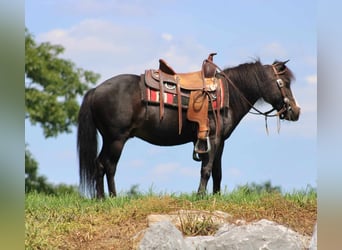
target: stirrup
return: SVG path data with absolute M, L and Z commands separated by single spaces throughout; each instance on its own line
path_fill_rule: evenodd
M 201 160 L 200 155 L 195 152 L 195 150 L 193 150 L 193 160 L 200 162 Z
M 199 149 L 199 144 L 201 140 L 203 141 L 202 139 L 198 139 L 195 145 L 194 150 L 195 153 L 200 154 L 208 153 L 211 149 L 210 140 L 209 141 L 209 136 L 207 136 L 206 139 L 206 148 L 205 150 Z

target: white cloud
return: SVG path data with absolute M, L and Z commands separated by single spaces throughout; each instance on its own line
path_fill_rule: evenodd
M 242 173 L 241 172 L 238 168 L 234 167 L 230 167 L 232 168 L 228 168 L 228 175 L 234 177 L 241 177 Z
M 78 66 L 89 69 L 101 74 L 101 81 L 118 74 L 125 73 L 131 73 L 138 74 L 143 73 L 145 69 L 158 67 L 158 59 L 163 58 L 177 71 L 182 72 L 196 70 L 200 69 L 201 63 L 207 52 L 198 42 L 191 37 L 183 37 L 176 39 L 173 35 L 166 33 L 161 34 L 151 30 L 145 26 L 132 26 L 119 24 L 112 22 L 99 19 L 86 19 L 69 28 L 63 29 L 56 29 L 37 35 L 37 40 L 41 42 L 48 41 L 54 44 L 59 44 L 66 48 L 63 57 L 70 59 L 75 62 Z
M 193 167 L 181 167 L 180 172 L 183 175 L 189 177 L 193 177 L 195 178 L 199 176 L 199 174 L 200 174 L 198 169 Z
M 174 37 L 170 34 L 168 33 L 164 33 L 161 35 L 164 40 L 167 41 L 171 41 L 173 38 Z
M 179 164 L 177 163 L 164 163 L 157 165 L 153 170 L 153 175 L 155 175 L 162 178 L 162 177 L 166 177 L 170 175 L 173 172 L 177 172 L 180 168 Z
M 162 163 L 153 168 L 152 173 L 153 177 L 159 179 L 159 180 L 170 179 L 172 175 L 176 175 L 178 176 L 180 175 L 188 177 L 198 177 L 199 173 L 197 168 L 188 167 L 184 167 L 179 164 L 179 163 L 168 162 L 166 163 Z
M 144 166 L 145 164 L 144 160 L 136 159 L 132 160 L 129 162 L 129 165 L 133 168 L 140 168 Z
M 61 44 L 67 48 L 66 53 L 71 53 L 76 56 L 80 52 L 86 53 L 95 52 L 101 53 L 103 52 L 119 54 L 127 53 L 133 48 L 132 43 L 137 42 L 136 38 L 146 32 L 146 36 L 150 36 L 147 31 L 141 30 L 134 30 L 131 26 L 131 30 L 129 30 L 125 27 L 116 25 L 112 23 L 105 21 L 94 19 L 87 19 L 72 27 L 64 30 L 60 29 L 53 30 L 42 34 L 38 37 L 40 41 L 49 41 Z
M 317 83 L 317 75 L 310 75 L 305 78 L 305 79 L 308 84 L 312 85 L 316 85 Z
M 74 1 L 64 0 L 56 1 L 54 8 L 63 13 L 69 15 L 93 15 L 102 16 L 111 15 L 129 17 L 133 15 L 136 16 L 144 16 L 153 14 L 142 1 L 128 1 L 108 0 L 104 1 L 92 0 Z
M 286 49 L 279 43 L 277 42 L 274 42 L 267 44 L 263 47 L 261 51 L 262 51 L 262 55 L 266 57 L 277 58 L 282 58 L 287 57 L 287 53 Z
M 147 29 L 140 27 L 125 26 L 102 20 L 96 19 L 87 19 L 67 29 L 57 29 L 38 35 L 38 41 L 48 41 L 54 44 L 59 44 L 66 48 L 63 57 L 70 59 L 75 62 L 78 66 L 89 69 L 101 74 L 103 80 L 121 73 L 132 73 L 141 74 L 147 66 L 147 62 L 151 60 L 155 55 L 155 50 L 158 51 L 158 37 Z M 159 65 L 157 59 L 155 59 L 155 66 Z

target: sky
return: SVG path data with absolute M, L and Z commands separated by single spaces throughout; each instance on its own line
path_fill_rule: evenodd
M 62 45 L 66 50 L 62 56 L 73 61 L 77 66 L 101 74 L 99 84 L 110 77 L 123 73 L 142 74 L 145 69 L 157 68 L 159 58 L 164 58 L 178 73 L 199 70 L 203 60 L 210 52 L 218 52 L 214 62 L 222 68 L 236 66 L 259 58 L 263 64 L 270 64 L 275 60 L 291 60 L 286 64 L 296 76 L 292 89 L 301 108 L 301 116 L 298 122 L 281 121 L 280 133 L 277 132 L 277 122 L 275 118 L 268 119 L 269 135 L 266 134 L 264 117 L 249 114 L 244 118 L 226 142 L 222 162 L 222 189 L 230 191 L 240 185 L 270 181 L 275 186 L 281 186 L 284 191 L 304 189 L 308 186 L 317 187 L 316 155 L 317 113 L 317 73 L 316 4 L 312 1 L 278 1 L 264 0 L 220 1 L 154 0 L 150 1 L 80 0 L 33 0 L 25 2 L 25 25 L 34 36 L 37 42 L 49 42 Z M 170 147 L 161 147 L 152 145 L 134 137 L 127 142 L 119 162 L 115 178 L 117 191 L 122 192 L 127 191 L 132 185 L 139 185 L 139 190 L 172 193 L 192 192 L 198 189 L 200 174 L 200 163 L 192 160 L 192 143 Z M 46 176 L 49 182 L 56 184 L 62 183 L 79 185 L 76 143 L 76 128 L 69 134 L 62 134 L 55 138 L 44 138 L 42 129 L 25 121 L 25 138 L 28 148 L 39 163 L 39 174 Z M 268 110 L 270 105 L 258 105 L 259 109 Z M 208 191 L 212 192 L 212 181 L 208 185 Z

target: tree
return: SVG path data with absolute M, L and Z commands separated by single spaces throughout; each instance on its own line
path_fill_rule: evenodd
M 27 29 L 25 31 L 25 97 L 26 107 L 25 118 L 30 120 L 33 125 L 38 123 L 42 126 L 45 137 L 52 137 L 64 132 L 71 133 L 71 127 L 76 124 L 79 107 L 77 97 L 82 95 L 99 79 L 100 75 L 81 68 L 77 68 L 74 63 L 68 60 L 59 57 L 64 52 L 64 48 L 59 45 L 53 45 L 48 42 L 37 44 Z
M 28 193 L 34 191 L 51 195 L 59 195 L 77 193 L 77 187 L 70 185 L 62 184 L 54 185 L 48 182 L 46 177 L 38 174 L 38 163 L 27 148 L 25 148 L 25 193 Z
M 279 186 L 272 186 L 271 181 L 265 181 L 265 182 L 261 184 L 257 184 L 253 182 L 251 184 L 247 184 L 242 186 L 238 186 L 238 190 L 239 189 L 243 191 L 243 193 L 248 194 L 254 193 L 258 194 L 267 193 L 281 193 L 281 187 Z
M 43 133 L 46 138 L 51 137 L 55 137 L 60 133 L 70 133 L 72 126 L 77 123 L 77 117 L 79 106 L 77 98 L 83 95 L 92 85 L 96 83 L 100 76 L 94 72 L 75 67 L 74 63 L 69 60 L 63 59 L 59 56 L 65 51 L 63 47 L 59 45 L 53 45 L 48 42 L 37 44 L 32 36 L 26 28 L 25 31 L 25 102 L 26 106 L 25 119 L 29 119 L 32 124 L 40 124 L 43 129 Z M 25 191 L 28 192 L 35 190 L 39 192 L 50 193 L 66 192 L 74 189 L 74 187 L 59 186 L 55 187 L 47 182 L 46 177 L 42 176 L 38 176 L 38 164 L 29 151 L 25 147 Z
M 47 182 L 46 178 L 43 176 L 38 176 L 38 163 L 33 157 L 31 153 L 25 147 L 25 193 L 27 193 L 33 191 L 42 192 L 47 194 L 51 194 L 55 192 L 52 185 L 48 183 Z

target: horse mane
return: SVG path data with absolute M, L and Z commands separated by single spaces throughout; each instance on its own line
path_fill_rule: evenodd
M 256 59 L 254 62 L 250 62 L 244 63 L 234 67 L 224 69 L 223 72 L 228 75 L 229 78 L 234 82 L 255 82 L 267 81 L 268 79 L 265 70 L 264 66 L 261 62 L 260 59 Z M 284 69 L 282 73 L 281 73 L 284 78 L 288 79 L 288 82 L 291 82 L 291 80 L 295 79 L 294 75 L 290 69 L 284 64 Z M 275 60 L 272 65 L 283 63 L 281 61 Z
M 223 71 L 234 83 L 245 82 L 251 83 L 255 82 L 259 82 L 258 83 L 267 79 L 267 77 L 265 73 L 265 70 L 262 64 L 259 59 L 258 59 L 253 62 L 244 63 L 234 67 L 229 68 L 225 68 Z

